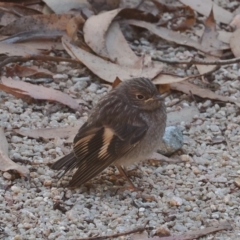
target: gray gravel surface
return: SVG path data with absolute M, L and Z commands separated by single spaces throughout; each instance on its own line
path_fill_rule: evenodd
M 145 190 L 141 193 L 125 190 L 126 182 L 115 175 L 119 174 L 115 168 L 109 167 L 101 175 L 77 189 L 67 189 L 66 185 L 70 176 L 58 181 L 55 172 L 50 169 L 48 163 L 70 151 L 71 146 L 62 139 L 56 138 L 52 140 L 39 140 L 18 136 L 11 131 L 15 128 L 25 129 L 70 126 L 75 125 L 77 121 L 86 122 L 88 111 L 110 88 L 99 81 L 82 68 L 77 69 L 67 63 L 59 63 L 53 82 L 43 85 L 62 90 L 78 98 L 80 103 L 84 103 L 82 113 L 73 111 L 57 103 L 35 102 L 28 103 L 0 91 L 0 126 L 4 128 L 9 145 L 9 156 L 31 170 L 31 181 L 20 178 L 14 173 L 0 173 L 0 238 L 8 240 L 33 239 L 70 239 L 100 235 L 107 235 L 130 230 L 143 225 L 147 222 L 147 236 L 152 236 L 163 229 L 177 235 L 184 232 L 200 229 L 227 221 L 232 224 L 233 230 L 220 232 L 199 239 L 206 240 L 216 239 L 221 240 L 240 239 L 240 209 L 239 204 L 240 188 L 240 124 L 239 108 L 232 104 L 197 99 L 197 106 L 201 113 L 193 119 L 191 123 L 180 122 L 179 127 L 182 131 L 184 136 L 184 144 L 182 150 L 175 154 L 183 160 L 175 164 L 160 163 L 146 161 L 139 165 L 133 171 L 133 182 Z M 212 85 L 216 87 L 215 91 L 219 94 L 240 98 L 239 65 L 234 64 L 230 66 L 222 67 L 213 74 L 209 85 L 204 84 L 199 80 L 194 80 L 195 83 L 208 88 Z M 167 111 L 172 111 L 188 107 L 195 103 L 191 98 L 178 93 L 174 93 L 166 98 Z M 166 57 L 184 59 L 197 53 L 182 47 L 176 48 L 170 47 L 158 52 Z M 152 52 L 155 46 L 150 44 L 150 40 L 143 36 L 141 41 L 136 40 L 132 47 L 143 52 Z M 186 70 L 180 67 L 170 68 L 182 76 L 196 74 L 196 70 L 193 66 Z M 117 239 L 134 239 L 130 236 L 124 236 Z
M 38 128 L 57 127 L 76 124 L 77 121 L 85 121 L 88 115 L 86 106 L 83 114 L 76 113 L 61 105 L 42 102 L 28 104 L 10 95 L 1 92 L 0 111 L 0 125 L 4 128 L 10 147 L 10 158 L 23 162 L 18 164 L 26 165 L 31 171 L 31 182 L 17 177 L 14 173 L 1 173 L 0 179 L 1 189 L 0 202 L 1 224 L 3 239 L 69 239 L 110 234 L 130 230 L 147 222 L 149 236 L 153 235 L 157 229 L 164 226 L 173 234 L 181 233 L 191 230 L 202 228 L 225 221 L 232 223 L 233 231 L 220 232 L 202 239 L 228 239 L 235 239 L 239 238 L 240 222 L 239 199 L 240 191 L 235 182 L 240 174 L 239 144 L 240 118 L 238 114 L 238 108 L 233 104 L 218 104 L 208 100 L 201 100 L 197 105 L 201 112 L 189 125 L 183 122 L 179 125 L 184 135 L 184 145 L 181 153 L 177 153 L 184 162 L 174 164 L 143 162 L 135 171 L 134 183 L 145 190 L 141 193 L 132 192 L 124 189 L 125 181 L 116 177 L 117 171 L 113 168 L 108 168 L 103 174 L 77 189 L 72 190 L 65 187 L 69 179 L 68 176 L 58 183 L 56 173 L 49 168 L 48 163 L 68 152 L 71 147 L 64 139 L 44 140 L 37 140 L 15 135 L 11 130 L 15 128 Z M 109 89 L 96 81 L 88 79 L 77 80 L 70 76 L 62 85 L 69 85 L 65 92 L 81 87 L 78 91 L 79 96 L 91 106 Z M 219 93 L 239 97 L 240 93 L 238 86 L 224 79 L 225 72 L 234 71 L 239 74 L 234 65 L 218 70 L 215 74 L 219 78 L 213 82 L 219 83 Z M 171 104 L 182 95 L 178 93 L 167 97 L 166 102 L 169 110 L 185 108 L 191 105 L 191 99 L 184 100 L 176 105 Z M 51 87 L 59 88 L 57 84 L 52 83 Z M 132 239 L 129 237 L 122 237 L 118 239 Z M 226 89 L 233 89 L 231 93 Z

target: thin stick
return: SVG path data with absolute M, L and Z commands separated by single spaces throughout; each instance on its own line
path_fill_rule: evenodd
M 41 55 L 28 55 L 26 56 L 14 56 L 8 57 L 1 62 L 0 65 L 0 69 L 7 65 L 7 64 L 11 63 L 20 62 L 24 62 L 32 60 L 50 61 L 61 62 L 61 61 L 73 63 L 82 63 L 78 60 L 68 58 L 60 57 L 49 56 Z
M 226 65 L 230 64 L 239 63 L 240 61 L 240 56 L 239 58 L 235 58 L 227 60 L 226 60 L 208 61 L 200 59 L 191 59 L 186 61 L 168 60 L 157 56 L 153 56 L 151 60 L 158 61 L 170 64 L 190 64 L 207 65 Z
M 118 237 L 127 235 L 138 232 L 141 232 L 145 230 L 147 222 L 144 226 L 140 227 L 137 228 L 129 231 L 124 232 L 111 235 L 105 236 L 99 236 L 86 238 L 74 239 L 77 240 L 104 240 L 113 238 L 117 238 Z

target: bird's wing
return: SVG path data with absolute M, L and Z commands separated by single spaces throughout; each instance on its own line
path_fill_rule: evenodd
M 97 127 L 89 127 L 86 125 L 82 128 L 80 130 L 74 140 L 74 154 L 77 160 L 74 167 L 78 169 L 73 176 L 69 186 L 81 185 L 97 175 L 114 162 L 114 161 L 123 157 L 135 147 L 142 139 L 146 133 L 148 129 L 147 125 L 143 123 L 139 124 L 120 124 L 112 126 L 105 124 L 101 126 Z

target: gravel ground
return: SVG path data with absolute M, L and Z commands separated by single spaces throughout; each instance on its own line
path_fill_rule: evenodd
M 77 121 L 85 121 L 88 115 L 88 111 L 110 88 L 99 81 L 94 77 L 86 77 L 90 74 L 82 68 L 77 68 L 65 63 L 60 63 L 56 69 L 55 82 L 43 85 L 61 90 L 78 97 L 89 105 L 83 107 L 83 113 L 74 112 L 68 108 L 56 103 L 36 102 L 28 103 L 0 91 L 0 126 L 4 128 L 9 145 L 9 154 L 12 159 L 21 160 L 23 165 L 28 167 L 31 172 L 31 182 L 27 181 L 18 177 L 13 173 L 0 173 L 0 210 L 1 218 L 0 222 L 1 238 L 6 240 L 35 239 L 70 239 L 100 235 L 107 235 L 130 230 L 143 225 L 147 222 L 147 232 L 151 237 L 157 232 L 169 231 L 175 235 L 185 232 L 200 229 L 224 222 L 230 222 L 233 228 L 231 231 L 223 231 L 199 239 L 208 240 L 213 239 L 224 240 L 240 238 L 240 210 L 239 206 L 240 168 L 240 139 L 238 135 L 240 131 L 240 124 L 239 110 L 234 104 L 216 102 L 208 100 L 192 99 L 179 93 L 173 93 L 165 99 L 169 112 L 181 108 L 186 108 L 194 104 L 198 107 L 201 113 L 193 119 L 191 123 L 180 122 L 180 127 L 184 135 L 184 145 L 182 151 L 176 153 L 184 161 L 175 164 L 144 162 L 134 171 L 133 182 L 145 190 L 141 193 L 128 191 L 123 188 L 125 181 L 116 177 L 117 171 L 114 167 L 109 168 L 97 178 L 77 189 L 69 189 L 65 187 L 68 181 L 68 176 L 58 183 L 56 173 L 50 169 L 48 163 L 70 151 L 71 145 L 63 139 L 45 140 L 37 140 L 18 136 L 11 131 L 15 128 L 36 128 L 59 127 L 70 125 L 75 125 Z M 230 66 L 222 67 L 210 76 L 210 84 L 206 85 L 199 80 L 194 80 L 195 83 L 205 87 L 215 86 L 215 93 L 240 98 L 239 67 L 238 63 Z M 181 47 L 175 48 L 169 47 L 158 52 L 169 58 L 178 57 L 183 59 L 196 53 Z M 153 47 L 144 37 L 139 41 L 135 40 L 132 49 L 151 52 Z M 175 67 L 174 72 L 184 75 L 196 74 L 196 69 L 192 67 L 187 70 Z M 133 239 L 129 235 L 117 239 Z

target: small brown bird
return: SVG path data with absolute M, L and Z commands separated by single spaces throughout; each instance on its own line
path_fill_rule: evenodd
M 63 169 L 64 171 L 62 175 L 76 168 L 77 169 L 72 178 L 69 184 L 70 187 L 76 187 L 88 181 L 96 176 L 109 166 L 114 165 L 118 168 L 119 172 L 127 178 L 133 188 L 135 187 L 127 176 L 124 168 L 130 165 L 146 159 L 158 148 L 165 130 L 166 122 L 166 111 L 164 101 L 153 83 L 148 78 L 137 78 L 124 81 L 102 98 L 92 111 L 87 121 L 79 130 L 74 139 L 72 152 L 57 161 L 52 165 L 52 169 L 59 170 Z

